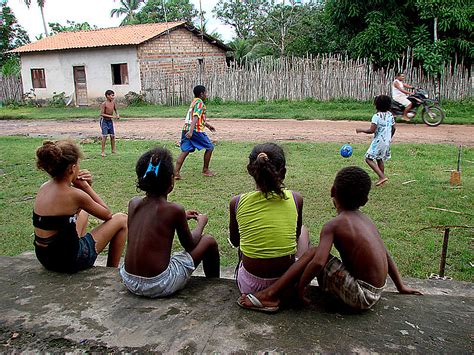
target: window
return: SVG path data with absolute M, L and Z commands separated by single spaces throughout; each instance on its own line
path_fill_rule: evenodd
M 115 85 L 122 85 L 127 84 L 129 83 L 128 78 L 128 70 L 127 65 L 128 64 L 125 63 L 121 64 L 113 64 L 111 65 L 112 71 L 112 84 Z
M 45 74 L 44 69 L 31 69 L 31 75 L 33 88 L 46 88 Z

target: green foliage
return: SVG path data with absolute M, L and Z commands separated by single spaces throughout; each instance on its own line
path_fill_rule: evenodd
M 48 106 L 60 108 L 61 107 L 65 107 L 66 99 L 65 92 L 61 92 L 59 93 L 53 92 L 53 96 L 49 99 L 47 101 Z
M 49 26 L 52 34 L 56 34 L 62 32 L 76 31 L 83 30 L 90 30 L 97 29 L 97 26 L 93 25 L 91 25 L 87 22 L 77 23 L 74 21 L 66 20 L 66 25 L 62 25 L 59 23 L 48 23 Z
M 1 2 L 0 5 L 1 9 L 0 24 L 0 64 L 2 71 L 10 71 L 13 69 L 14 63 L 11 58 L 15 57 L 14 55 L 7 53 L 9 51 L 13 49 L 29 43 L 30 41 L 27 32 L 18 24 L 17 20 L 10 7 L 8 7 L 6 2 Z M 7 69 L 2 67 L 7 63 Z
M 150 23 L 180 21 L 186 21 L 191 22 L 198 16 L 198 12 L 192 3 L 188 0 L 148 0 L 142 8 L 136 13 L 134 21 L 131 23 Z
M 232 26 L 235 30 L 238 38 L 248 40 L 252 38 L 256 35 L 256 31 L 260 28 L 262 23 L 268 15 L 269 11 L 272 9 L 273 1 L 267 0 L 224 0 L 219 2 L 214 8 L 213 11 L 217 18 L 226 24 Z
M 129 106 L 142 106 L 147 104 L 145 99 L 145 95 L 140 93 L 135 93 L 137 92 L 129 91 L 125 96 L 125 101 L 128 107 Z
M 1 67 L 1 74 L 4 76 L 14 76 L 18 77 L 20 74 L 21 68 L 19 58 L 16 56 L 11 56 L 4 61 L 2 66 Z
M 116 16 L 117 17 L 121 17 L 119 16 L 125 15 L 124 19 L 122 20 L 121 25 L 125 25 L 129 24 L 134 23 L 135 19 L 135 13 L 139 7 L 140 3 L 144 0 L 120 0 L 120 7 L 112 9 L 110 15 L 112 17 Z

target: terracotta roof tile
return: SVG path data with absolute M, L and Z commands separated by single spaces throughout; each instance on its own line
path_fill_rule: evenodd
M 168 30 L 185 24 L 187 22 L 170 22 L 166 23 L 156 23 L 136 25 L 132 25 L 110 28 L 59 33 L 15 49 L 10 52 L 19 53 L 43 51 L 98 47 L 113 46 L 137 45 L 163 33 Z

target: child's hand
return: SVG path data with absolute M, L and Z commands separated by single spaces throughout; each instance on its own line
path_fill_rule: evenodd
M 186 219 L 188 220 L 193 219 L 197 220 L 197 218 L 199 214 L 198 212 L 193 210 L 188 210 L 190 211 L 186 211 Z
M 193 131 L 188 131 L 185 136 L 186 136 L 186 138 L 190 139 L 192 137 L 193 133 Z
M 359 133 L 361 133 L 361 129 L 357 128 L 356 131 L 357 135 Z
M 423 295 L 420 291 L 410 288 L 404 285 L 403 285 L 398 289 L 399 293 L 404 294 L 422 295 Z
M 78 180 L 82 180 L 87 182 L 91 187 L 92 185 L 92 177 L 91 173 L 87 170 L 80 170 L 77 177 Z
M 198 214 L 196 217 L 196 219 L 198 223 L 203 223 L 201 224 L 206 225 L 208 221 L 208 216 L 205 214 Z
M 310 299 L 305 296 L 307 287 L 305 286 L 301 286 L 301 284 L 298 288 L 298 297 L 299 301 L 303 304 L 308 305 L 311 303 Z
M 212 132 L 215 132 L 216 130 L 214 127 L 209 124 L 207 124 L 208 129 Z
M 118 113 L 115 117 L 116 119 L 120 119 L 120 117 Z
M 90 187 L 89 183 L 85 180 L 81 179 L 78 177 L 72 182 L 73 184 L 73 186 L 79 189 L 84 191 L 88 188 L 90 188 Z

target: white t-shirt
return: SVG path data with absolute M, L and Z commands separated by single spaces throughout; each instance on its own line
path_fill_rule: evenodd
M 395 79 L 392 84 L 392 97 L 394 98 L 399 96 L 403 96 L 406 97 L 407 95 L 398 89 L 395 85 L 396 83 L 400 83 L 399 84 L 402 89 L 404 89 L 404 85 L 403 82 L 397 79 Z

